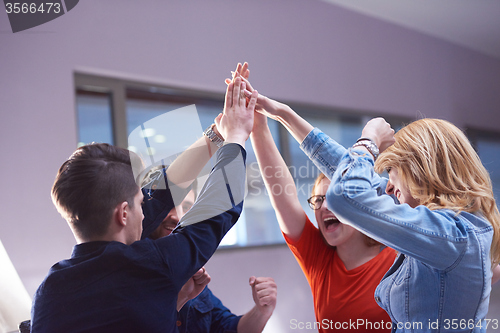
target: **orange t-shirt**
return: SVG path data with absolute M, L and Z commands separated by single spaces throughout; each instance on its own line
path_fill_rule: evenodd
M 396 258 L 396 253 L 393 249 L 385 248 L 375 257 L 361 266 L 348 271 L 338 256 L 336 250 L 326 244 L 321 236 L 319 230 L 307 219 L 304 229 L 298 241 L 294 242 L 285 236 L 285 240 L 296 258 L 310 284 L 313 295 L 316 319 L 315 327 L 321 332 L 331 332 L 335 331 L 350 332 L 390 332 L 391 320 L 385 311 L 377 305 L 374 299 L 375 289 Z

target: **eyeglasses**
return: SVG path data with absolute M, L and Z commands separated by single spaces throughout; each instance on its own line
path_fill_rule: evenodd
M 315 196 L 311 196 L 307 201 L 309 205 L 309 207 L 313 210 L 317 210 L 321 208 L 323 203 L 325 200 L 326 196 L 324 195 L 313 195 Z

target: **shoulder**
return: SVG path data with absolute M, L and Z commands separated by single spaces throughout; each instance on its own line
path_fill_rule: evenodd
M 397 256 L 397 251 L 389 247 L 384 247 L 384 249 L 375 257 L 376 261 L 376 265 L 377 267 L 381 267 L 381 269 L 384 269 L 388 267 L 391 267 L 395 260 Z
M 483 231 L 487 232 L 489 231 L 493 231 L 493 229 L 492 225 L 481 213 L 477 212 L 475 213 L 461 212 L 458 216 L 462 217 L 468 228 L 474 229 L 477 231 Z
M 293 240 L 284 234 L 283 233 L 286 243 L 290 246 L 297 248 L 318 248 L 327 247 L 322 238 L 319 229 L 313 224 L 305 213 L 304 213 L 306 220 L 302 231 L 298 239 Z

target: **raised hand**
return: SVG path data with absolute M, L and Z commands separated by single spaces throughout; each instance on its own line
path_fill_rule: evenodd
M 202 292 L 205 287 L 211 280 L 210 276 L 204 267 L 200 268 L 184 285 L 181 289 L 178 295 L 177 310 L 179 311 L 182 307 L 187 301 L 196 297 Z
M 237 73 L 243 77 L 243 78 L 248 79 L 250 74 L 250 70 L 248 68 L 248 64 L 246 61 L 243 65 L 240 63 L 237 64 L 236 71 L 231 73 L 233 74 L 233 80 L 234 78 L 235 73 Z
M 287 105 L 276 101 L 260 94 L 258 94 L 254 110 L 278 121 L 284 125 L 296 140 L 300 143 L 313 128 L 308 122 L 297 114 Z M 254 91 L 252 86 L 248 80 L 248 76 L 250 72 L 248 69 L 248 64 L 244 62 L 243 66 L 239 63 L 233 75 L 234 79 L 226 79 L 226 83 L 230 84 L 239 78 L 245 85 L 245 89 L 242 90 L 244 95 L 248 98 L 251 98 Z
M 279 112 L 288 107 L 287 105 L 278 102 L 272 99 L 268 98 L 263 95 L 259 94 L 256 102 L 255 111 L 256 111 L 276 120 L 279 120 Z M 248 79 L 249 71 L 247 68 L 249 64 L 245 63 L 242 67 L 242 69 L 238 70 L 241 64 L 238 64 L 237 71 L 232 73 L 234 78 L 239 77 L 245 85 L 245 89 L 241 91 L 247 99 L 248 104 L 254 90 Z M 228 78 L 225 80 L 226 84 L 230 84 L 233 80 Z
M 277 286 L 273 278 L 267 277 L 257 277 L 252 276 L 249 280 L 249 283 L 252 289 L 252 293 L 254 301 L 258 310 L 262 313 L 267 315 L 271 315 L 276 305 L 277 297 Z
M 362 133 L 362 137 L 366 137 L 374 141 L 378 147 L 380 152 L 385 150 L 395 142 L 394 135 L 394 130 L 392 129 L 390 124 L 386 122 L 384 118 L 378 117 L 380 118 L 374 118 L 369 121 L 368 122 L 363 129 Z
M 243 146 L 245 142 L 248 138 L 253 126 L 254 114 L 255 106 L 257 101 L 258 93 L 255 89 L 251 94 L 249 102 L 247 106 L 245 95 L 241 92 L 246 89 L 246 83 L 242 82 L 241 78 L 238 73 L 232 82 L 227 87 L 224 110 L 223 115 L 216 118 L 215 121 L 218 130 L 225 139 L 226 142 L 232 142 L 237 143 Z
M 250 96 L 254 89 L 253 88 L 248 79 L 249 79 L 250 70 L 248 68 L 248 64 L 246 61 L 242 66 L 241 63 L 237 63 L 236 71 L 231 71 L 232 76 L 231 80 L 230 78 L 226 78 L 225 80 L 226 84 L 230 84 L 237 76 L 240 76 L 243 82 L 245 82 L 246 86 L 245 90 L 241 92 L 244 93 L 247 98 L 247 104 L 248 104 Z M 256 106 L 255 110 L 257 111 L 262 108 L 259 104 L 258 100 Z

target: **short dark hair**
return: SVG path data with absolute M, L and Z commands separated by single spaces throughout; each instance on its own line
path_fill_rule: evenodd
M 78 148 L 60 168 L 58 172 L 51 192 L 53 202 L 60 213 L 69 223 L 74 233 L 84 238 L 89 238 L 101 236 L 107 232 L 114 208 L 122 202 L 127 201 L 132 208 L 134 204 L 134 197 L 140 188 L 135 181 L 131 163 L 131 154 L 128 150 L 103 143 L 94 143 Z

